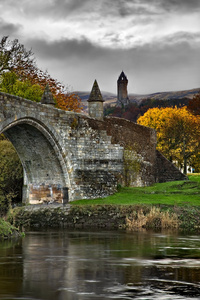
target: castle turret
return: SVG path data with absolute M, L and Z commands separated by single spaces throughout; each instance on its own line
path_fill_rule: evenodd
M 56 103 L 55 102 L 53 98 L 53 96 L 51 92 L 48 83 L 45 88 L 44 92 L 41 99 L 41 104 L 52 105 L 50 106 L 55 106 Z
M 102 95 L 99 88 L 97 81 L 95 79 L 88 101 L 88 108 L 89 116 L 96 119 L 103 120 L 103 105 L 104 99 L 103 101 Z
M 117 106 L 125 106 L 129 104 L 130 103 L 129 101 L 128 94 L 127 90 L 128 80 L 126 76 L 123 71 L 122 71 L 118 79 L 117 84 L 117 93 L 118 91 L 117 100 Z

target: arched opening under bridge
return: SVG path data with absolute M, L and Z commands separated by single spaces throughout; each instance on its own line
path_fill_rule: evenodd
M 33 119 L 23 118 L 25 119 L 20 119 L 11 123 L 1 131 L 11 142 L 15 148 L 22 163 L 24 175 L 23 196 L 23 202 L 32 204 L 51 203 L 68 203 L 68 191 L 70 188 L 70 183 L 65 161 L 58 143 L 53 135 L 44 125 Z

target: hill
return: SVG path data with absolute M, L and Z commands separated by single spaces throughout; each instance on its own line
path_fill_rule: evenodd
M 179 91 L 160 92 L 148 94 L 129 94 L 129 98 L 132 103 L 135 103 L 139 104 L 145 99 L 167 100 L 171 100 L 175 99 L 179 100 L 185 98 L 192 99 L 194 95 L 200 93 L 200 87 L 195 89 Z M 103 99 L 105 100 L 105 104 L 109 104 L 115 106 L 115 105 L 117 101 L 117 95 L 112 93 L 106 92 L 102 92 Z M 77 91 L 76 93 L 78 94 L 82 101 L 83 106 L 85 111 L 86 109 L 87 111 L 87 101 L 89 97 L 90 93 L 91 92 L 87 92 L 81 91 L 82 92 Z
M 90 92 L 84 91 L 75 91 L 76 94 L 80 97 L 82 102 L 84 112 L 85 111 L 87 111 L 87 105 L 88 107 L 87 101 L 89 98 Z M 107 92 L 101 92 L 102 94 L 102 96 L 106 104 L 111 104 L 115 105 L 117 101 L 117 96 L 114 94 Z
M 130 94 L 129 97 L 131 101 L 141 102 L 143 99 L 147 99 L 166 100 L 181 99 L 185 98 L 192 99 L 194 95 L 200 93 L 200 88 L 196 88 L 196 89 L 187 90 L 179 91 L 160 92 L 149 94 L 144 95 L 140 95 Z

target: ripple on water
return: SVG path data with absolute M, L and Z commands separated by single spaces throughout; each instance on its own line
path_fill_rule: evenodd
M 200 259 L 175 259 L 171 258 L 155 259 L 142 259 L 128 258 L 124 258 L 123 261 L 127 263 L 129 262 L 131 264 L 133 263 L 137 265 L 144 266 L 149 267 L 147 266 L 152 266 L 154 265 L 158 267 L 161 266 L 169 266 L 173 268 L 182 267 L 186 268 L 184 267 L 191 268 L 189 267 L 196 268 L 200 268 Z
M 170 281 L 155 279 L 151 279 L 148 285 L 144 285 L 136 286 L 130 283 L 126 285 L 119 285 L 112 287 L 106 289 L 106 292 L 109 294 L 108 299 L 122 299 L 153 300 L 193 300 L 200 300 L 200 287 L 199 285 L 184 283 L 186 282 Z

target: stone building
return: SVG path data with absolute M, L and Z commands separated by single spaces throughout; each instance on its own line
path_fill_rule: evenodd
M 128 80 L 124 72 L 122 71 L 117 81 L 117 106 L 123 107 L 128 105 L 130 102 L 128 96 L 127 86 L 128 84 Z

